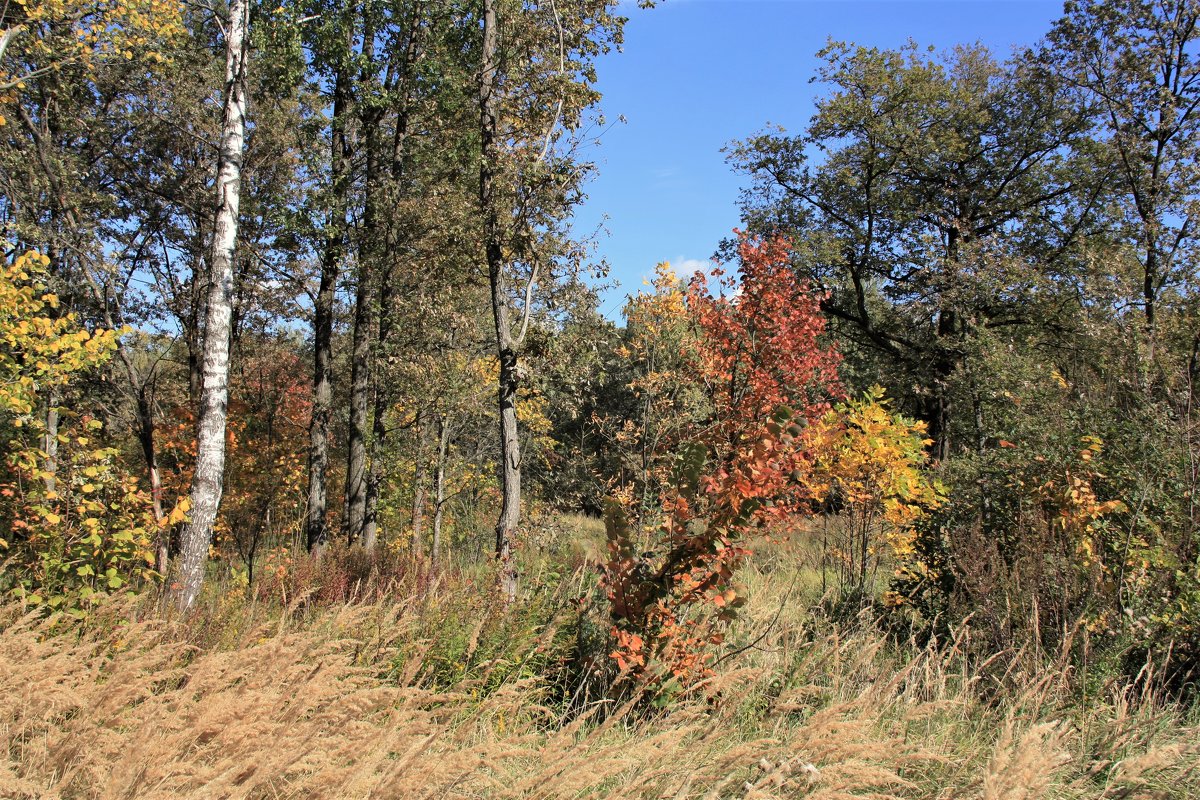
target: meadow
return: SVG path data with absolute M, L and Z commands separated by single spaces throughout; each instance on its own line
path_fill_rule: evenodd
M 347 551 L 327 555 L 322 580 L 249 598 L 238 586 L 206 594 L 204 611 L 185 620 L 147 601 L 112 602 L 77 632 L 50 634 L 44 621 L 8 604 L 0 617 L 0 726 L 5 756 L 0 766 L 0 796 L 7 798 L 696 798 L 1187 798 L 1200 796 L 1200 712 L 1165 700 L 1156 690 L 1151 664 L 1133 685 L 1075 669 L 1069 656 L 1028 648 L 975 657 L 966 625 L 953 638 L 921 641 L 882 626 L 870 608 L 849 616 L 823 604 L 811 535 L 763 545 L 738 573 L 751 598 L 728 637 L 710 680 L 672 697 L 602 688 L 609 659 L 592 652 L 593 674 L 586 673 L 589 612 L 577 601 L 595 582 L 592 561 L 604 535 L 595 520 L 568 517 L 556 544 L 525 563 L 523 592 L 508 611 L 495 601 L 488 567 L 453 568 L 435 580 L 406 570 L 400 563 L 366 568 Z M 287 581 L 305 580 L 300 560 Z

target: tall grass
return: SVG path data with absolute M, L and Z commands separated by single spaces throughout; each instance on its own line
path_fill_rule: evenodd
M 1195 717 L 1147 692 L 1102 687 L 1082 703 L 1065 660 L 1026 651 L 983 662 L 972 655 L 967 628 L 945 641 L 906 642 L 884 634 L 868 616 L 841 622 L 819 613 L 799 565 L 779 550 L 748 564 L 741 577 L 752 597 L 709 684 L 656 710 L 631 700 L 622 706 L 579 691 L 581 633 L 574 598 L 588 590 L 588 576 L 543 563 L 517 607 L 503 612 L 488 594 L 486 575 L 461 572 L 434 578 L 414 572 L 370 577 L 335 602 L 289 591 L 286 605 L 237 593 L 212 598 L 204 616 L 184 623 L 132 604 L 109 607 L 82 631 L 62 635 L 11 607 L 0 610 L 0 798 L 724 798 L 1200 798 L 1200 728 Z M 587 561 L 587 547 L 568 560 Z

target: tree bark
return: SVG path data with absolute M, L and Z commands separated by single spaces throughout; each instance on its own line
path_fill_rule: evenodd
M 203 347 L 203 333 L 200 320 L 206 316 L 207 308 L 204 295 L 209 286 L 208 282 L 210 272 L 205 258 L 197 253 L 190 289 L 189 304 L 190 312 L 184 334 L 184 339 L 187 347 L 188 385 L 188 397 L 190 402 L 198 407 L 203 379 L 203 356 L 201 352 Z M 203 248 L 203 240 L 197 235 L 197 248 Z
M 308 502 L 306 521 L 306 544 L 309 552 L 318 552 L 328 541 L 327 511 L 328 507 L 328 449 L 332 396 L 332 334 L 335 292 L 341 265 L 345 252 L 349 152 L 346 131 L 346 116 L 351 98 L 350 76 L 346 67 L 341 66 L 335 78 L 333 113 L 331 124 L 331 166 L 333 182 L 333 206 L 322 259 L 320 283 L 314 309 L 314 359 L 313 408 L 309 431 Z
M 341 255 L 331 255 L 329 243 L 323 261 L 319 288 L 314 311 L 314 373 L 312 403 L 312 415 L 309 428 L 308 493 L 306 519 L 306 547 L 311 552 L 318 552 L 327 542 L 328 534 L 326 518 L 328 505 L 327 482 L 329 456 L 328 449 L 332 391 L 331 383 L 333 298 L 338 268 L 329 264 Z
M 424 542 L 423 538 L 426 488 L 426 473 L 425 454 L 427 449 L 428 427 L 425 409 L 418 409 L 414 423 L 415 427 L 416 449 L 414 457 L 414 486 L 413 499 L 410 516 L 411 520 L 411 553 L 417 561 L 424 557 Z
M 135 387 L 138 430 L 138 438 L 146 466 L 150 486 L 154 519 L 160 526 L 156 536 L 156 571 L 165 577 L 169 566 L 170 546 L 170 530 L 162 525 L 165 516 L 162 501 L 163 488 L 157 461 L 153 412 L 149 382 L 142 382 Z
M 499 367 L 498 392 L 502 503 L 496 529 L 495 553 L 499 568 L 498 581 L 503 597 L 510 602 L 516 597 L 517 575 L 512 556 L 512 542 L 520 521 L 521 485 L 521 457 L 515 404 L 519 382 L 517 351 L 510 325 L 508 304 L 505 295 L 505 264 L 502 245 L 502 230 L 495 190 L 496 165 L 498 161 L 497 122 L 498 22 L 494 0 L 483 0 L 484 15 L 479 89 L 481 148 L 480 173 L 480 206 L 483 214 L 485 247 Z
M 42 439 L 43 461 L 43 482 L 47 493 L 54 493 L 57 488 L 58 458 L 58 435 L 62 397 L 58 389 L 52 387 L 47 394 L 45 420 L 45 427 Z
M 223 491 L 234 261 L 237 238 L 245 126 L 247 37 L 249 22 L 249 0 L 231 0 L 225 41 L 226 61 L 222 132 L 217 174 L 217 212 L 210 259 L 211 276 L 208 295 L 203 353 L 203 375 L 198 422 L 197 456 L 191 491 L 191 519 L 183 535 L 179 580 L 178 608 L 185 613 L 192 608 L 201 590 L 215 522 Z
M 362 535 L 366 511 L 367 482 L 366 469 L 367 465 L 366 440 L 369 394 L 369 365 L 371 345 L 371 329 L 373 322 L 370 272 L 368 264 L 360 262 L 353 327 L 351 354 L 351 376 L 346 488 L 346 497 L 343 521 L 343 534 L 349 542 L 357 542 Z
M 364 547 L 369 551 L 374 550 L 378 533 L 378 505 L 380 490 L 384 478 L 382 450 L 388 434 L 386 423 L 390 394 L 382 377 L 377 370 L 373 409 L 371 452 L 372 456 L 367 481 L 362 538 Z M 377 343 L 379 353 L 384 351 L 391 334 L 392 320 L 391 305 L 394 276 L 390 269 L 384 273 L 381 287 L 379 333 Z
M 439 434 L 439 440 L 435 471 L 435 511 L 434 515 L 431 554 L 431 568 L 436 571 L 440 568 L 442 530 L 446 498 L 445 491 L 445 467 L 448 449 L 450 427 L 447 419 L 444 415 L 438 420 Z

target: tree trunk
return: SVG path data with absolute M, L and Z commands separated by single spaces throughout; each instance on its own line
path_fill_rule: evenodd
M 1158 270 L 1157 245 L 1153 240 L 1148 244 L 1144 269 L 1143 290 L 1143 296 L 1145 327 L 1149 336 L 1153 338 L 1156 322 L 1156 305 Z
M 445 469 L 449 440 L 450 427 L 447 419 L 443 416 L 439 421 L 439 440 L 435 471 L 435 511 L 433 523 L 433 533 L 431 553 L 431 568 L 436 571 L 440 567 L 442 530 L 446 498 L 445 493 Z
M 210 260 L 211 277 L 208 296 L 203 354 L 203 375 L 198 423 L 197 457 L 191 490 L 191 519 L 183 535 L 180 571 L 179 609 L 185 612 L 191 609 L 201 589 L 215 522 L 222 494 L 225 453 L 229 352 L 234 260 L 237 239 L 241 176 L 245 128 L 247 36 L 249 21 L 249 0 L 231 0 L 226 35 L 226 67 L 222 132 L 217 175 L 218 206 Z
M 203 331 L 201 321 L 206 317 L 207 309 L 206 296 L 210 286 L 209 282 L 211 271 L 204 255 L 204 238 L 200 230 L 205 226 L 197 219 L 197 230 L 194 240 L 194 258 L 195 266 L 190 287 L 189 304 L 189 313 L 184 334 L 184 339 L 187 347 L 188 381 L 188 399 L 194 406 L 198 407 L 203 379 Z
M 387 411 L 390 404 L 390 392 L 382 369 L 377 367 L 375 377 L 370 466 L 368 471 L 362 528 L 362 544 L 369 552 L 374 550 L 378 534 L 378 505 L 384 465 L 383 450 L 387 437 Z M 375 352 L 386 355 L 388 342 L 391 336 L 393 320 L 392 307 L 395 279 L 394 271 L 389 268 L 382 271 L 380 285 L 378 335 Z M 375 253 L 380 261 L 390 261 L 390 247 L 384 247 L 385 252 Z M 379 247 L 375 246 L 370 249 L 376 252 Z
M 1145 258 L 1143 282 L 1144 329 L 1146 337 L 1144 363 L 1146 368 L 1154 363 L 1156 348 L 1157 322 L 1156 305 L 1160 267 L 1159 263 L 1157 238 L 1151 233 L 1147 234 L 1147 250 Z M 1148 228 L 1152 228 L 1153 224 L 1144 224 Z
M 313 405 L 309 434 L 308 504 L 306 522 L 306 545 L 309 552 L 318 552 L 328 541 L 327 510 L 328 506 L 327 489 L 329 456 L 328 449 L 332 391 L 332 332 L 336 286 L 345 250 L 349 155 L 346 131 L 346 116 L 350 99 L 351 83 L 347 68 L 343 65 L 336 74 L 332 122 L 331 165 L 333 184 L 333 206 L 322 259 L 320 283 L 314 309 L 314 360 Z
M 157 462 L 154 422 L 149 383 L 143 381 L 136 389 L 136 401 L 139 443 L 142 450 L 150 486 L 154 519 L 160 526 L 156 536 L 156 571 L 161 575 L 166 576 L 169 565 L 170 545 L 170 530 L 162 525 L 165 516 L 162 501 L 163 488 Z
M 499 366 L 498 399 L 502 493 L 502 504 L 496 528 L 495 552 L 499 567 L 498 582 L 504 598 L 510 603 L 516 596 L 517 576 L 510 548 L 520 520 L 521 484 L 521 460 L 515 404 L 519 379 L 516 348 L 511 329 L 504 283 L 505 273 L 500 217 L 494 184 L 498 154 L 497 115 L 498 25 L 494 0 L 483 0 L 484 15 L 479 92 L 481 147 L 480 174 L 480 201 L 484 225 L 484 238 Z
M 420 560 L 424 554 L 423 530 L 426 487 L 426 465 L 424 461 L 427 448 L 428 426 L 424 409 L 419 409 L 415 420 L 417 445 L 414 461 L 414 490 L 411 514 L 411 551 L 415 559 Z
M 380 221 L 379 208 L 379 138 L 383 111 L 378 107 L 363 108 L 360 104 L 360 135 L 365 142 L 366 156 L 364 209 L 358 251 L 359 270 L 352 338 L 350 404 L 348 443 L 346 500 L 343 524 L 344 534 L 348 541 L 365 543 L 368 491 L 367 456 L 367 435 L 370 406 L 372 341 L 376 308 L 375 285 L 378 229 Z M 362 58 L 364 66 L 359 81 L 364 84 L 373 82 L 366 69 L 373 69 L 376 40 L 374 25 L 368 14 L 364 22 Z
M 327 521 L 327 479 L 329 458 L 328 449 L 332 391 L 331 382 L 333 301 L 338 268 L 329 264 L 341 256 L 329 254 L 330 246 L 327 242 L 327 248 L 322 267 L 320 283 L 314 311 L 314 373 L 312 403 L 312 414 L 309 430 L 308 498 L 306 517 L 306 547 L 311 552 L 319 552 L 328 540 Z
M 47 493 L 54 493 L 57 488 L 58 458 L 58 434 L 62 396 L 57 388 L 52 387 L 47 394 L 47 399 L 45 419 L 45 427 L 42 439 L 43 463 L 43 482 Z
M 58 437 L 60 418 L 60 407 L 63 401 L 60 388 L 52 385 L 47 389 L 43 431 L 41 443 L 44 491 L 51 495 L 57 491 L 58 457 L 59 444 Z M 52 244 L 46 250 L 55 274 L 65 277 L 66 271 L 61 262 L 60 252 L 56 246 Z M 52 219 L 57 219 L 58 213 L 52 213 Z
M 136 414 L 136 436 L 143 455 L 150 487 L 154 519 L 158 526 L 155 537 L 156 571 L 163 577 L 167 576 L 170 554 L 171 530 L 164 525 L 163 488 L 157 462 L 153 408 L 153 396 L 155 377 L 155 367 L 151 367 L 149 374 L 142 376 L 124 344 L 119 339 L 116 344 L 116 354 L 124 369 L 134 401 Z M 105 326 L 110 330 L 117 330 L 120 326 L 116 323 L 104 289 L 85 272 L 87 282 L 97 303 L 103 309 Z
M 953 310 L 943 309 L 939 314 L 937 325 L 937 339 L 933 354 L 931 395 L 926 417 L 929 436 L 934 441 L 932 455 L 936 461 L 945 461 L 950 457 L 952 446 L 951 426 L 953 410 L 953 402 L 950 392 L 950 381 L 959 366 L 959 357 L 954 351 L 955 343 L 952 339 L 958 331 L 957 316 Z
M 391 150 L 387 200 L 394 211 L 406 164 L 412 69 L 419 48 L 420 18 L 421 9 L 418 3 L 413 9 L 396 75 L 392 76 L 399 88 L 395 90 L 398 101 L 396 124 Z M 384 475 L 383 449 L 387 439 L 386 413 L 391 403 L 391 387 L 382 369 L 376 369 L 373 432 L 363 528 L 363 544 L 369 551 L 374 549 L 378 533 L 378 502 Z M 393 299 L 397 288 L 396 254 L 400 251 L 400 232 L 393 213 L 382 236 L 377 232 L 367 244 L 381 276 L 377 352 L 386 356 L 394 325 Z M 381 204 L 385 198 L 380 180 L 383 176 L 382 112 L 370 117 L 370 124 L 364 121 L 368 143 L 368 189 L 366 226 L 369 231 L 382 221 Z M 394 61 L 388 65 L 388 74 L 392 73 Z
M 369 393 L 369 370 L 372 318 L 369 266 L 360 262 L 352 336 L 350 401 L 345 508 L 343 522 L 343 534 L 349 542 L 357 542 L 362 535 L 366 509 L 366 439 Z
M 368 477 L 363 526 L 363 546 L 369 551 L 374 551 L 378 533 L 378 505 L 380 490 L 383 480 L 383 470 L 384 460 L 382 452 L 387 436 L 386 418 L 389 404 L 389 392 L 381 374 L 382 370 L 377 370 L 373 413 L 371 451 L 372 455 Z M 390 307 L 392 300 L 391 288 L 394 284 L 394 277 L 389 269 L 384 275 L 381 288 L 379 334 L 377 342 L 378 352 L 385 352 L 386 343 L 390 337 L 392 320 Z

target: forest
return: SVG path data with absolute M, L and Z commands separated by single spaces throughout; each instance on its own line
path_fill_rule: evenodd
M 816 104 L 803 130 L 750 129 L 723 152 L 742 185 L 739 229 L 725 232 L 711 268 L 688 275 L 664 261 L 615 315 L 600 311 L 607 265 L 573 222 L 597 168 L 594 144 L 621 110 L 602 104 L 598 70 L 621 50 L 626 22 L 679 0 L 2 0 L 0 11 L 0 734 L 0 798 L 48 798 L 1189 798 L 1200 797 L 1200 151 L 1200 0 L 1068 0 L 1041 40 L 1004 56 L 983 46 L 878 48 L 831 40 L 818 56 Z

